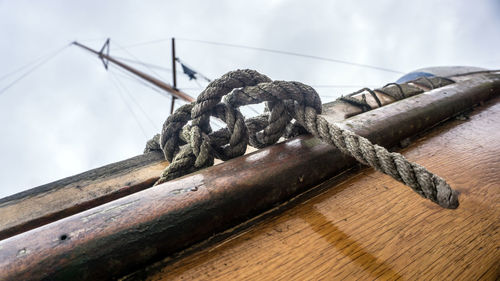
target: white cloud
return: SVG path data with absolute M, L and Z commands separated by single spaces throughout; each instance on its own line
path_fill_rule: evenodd
M 41 55 L 77 39 L 98 49 L 107 37 L 112 37 L 112 54 L 130 57 L 128 53 L 116 49 L 116 43 L 124 45 L 173 36 L 270 48 L 327 57 L 407 71 L 424 66 L 446 64 L 467 64 L 495 68 L 500 62 L 500 56 L 497 51 L 500 39 L 499 4 L 493 1 L 316 1 L 187 1 L 38 1 L 0 1 L 0 29 L 3 33 L 0 49 L 0 76 Z M 72 47 L 0 96 L 0 197 L 9 194 L 141 153 L 146 138 L 124 104 L 111 80 L 111 75 L 105 71 L 98 59 L 74 47 Z M 238 68 L 255 68 L 275 79 L 292 79 L 311 84 L 381 84 L 396 79 L 398 75 L 328 62 L 178 40 L 177 45 L 178 56 L 209 77 L 214 78 L 230 70 Z M 170 101 L 146 87 L 121 79 L 132 95 L 159 127 L 167 115 Z M 128 49 L 142 60 L 170 67 L 170 44 L 168 40 L 160 43 Z M 144 128 L 152 135 L 155 131 L 147 119 L 132 101 L 125 94 Z M 339 89 L 317 88 L 321 95 L 337 95 L 353 89 Z M 181 75 L 179 87 L 198 87 Z M 162 71 L 163 78 L 170 82 L 170 74 Z M 0 81 L 1 88 L 13 80 Z

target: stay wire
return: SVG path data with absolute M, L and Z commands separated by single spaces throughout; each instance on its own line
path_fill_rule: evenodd
M 50 55 L 45 55 L 40 57 L 39 57 L 32 61 L 4 75 L 0 77 L 0 81 L 1 81 L 23 70 L 34 64 L 39 61 Z
M 95 37 L 93 38 L 80 39 L 77 41 L 84 42 L 91 42 L 100 41 L 100 42 L 104 41 L 109 37 Z M 76 42 L 76 39 L 75 40 Z
M 124 61 L 137 64 L 141 64 L 141 65 L 150 67 L 150 68 L 162 70 L 168 72 L 172 73 L 172 69 L 167 67 L 165 67 L 158 65 L 150 63 L 140 61 L 122 57 L 118 56 L 113 56 L 113 58 Z M 177 74 L 182 74 L 182 72 L 180 71 L 176 71 Z
M 125 48 L 122 47 L 123 52 L 124 51 L 132 57 L 137 60 L 137 62 L 144 66 L 147 69 L 155 76 L 159 79 L 162 80 L 161 75 L 160 75 L 150 67 L 146 64 L 141 61 L 140 59 Z M 119 44 L 115 41 L 113 41 L 113 44 L 115 44 L 120 47 L 121 45 Z
M 202 87 L 200 83 L 195 79 L 194 78 L 194 82 L 200 87 Z
M 184 65 L 188 67 L 193 70 L 195 70 L 196 74 L 208 82 L 211 82 L 211 79 L 206 76 L 199 71 L 195 68 L 186 63 L 182 60 L 178 58 L 176 58 L 176 61 L 180 63 L 182 64 L 180 65 Z
M 138 78 L 119 68 L 115 68 L 115 70 L 117 70 L 122 73 L 115 73 L 115 74 L 127 79 L 128 79 L 134 82 L 138 82 L 143 85 L 159 93 L 163 96 L 165 97 L 172 98 L 172 95 L 167 94 L 163 92 L 163 91 L 159 89 L 154 87 Z M 223 122 L 219 120 L 215 119 L 214 119 L 212 120 L 211 120 L 213 125 L 219 129 L 223 127 L 224 127 Z
M 147 139 L 148 137 L 148 135 L 145 129 L 140 122 L 137 115 L 135 113 L 132 108 L 126 100 L 122 92 L 123 91 L 120 87 L 119 85 L 120 83 L 113 72 L 109 72 L 111 75 L 111 80 L 116 88 L 117 88 L 119 96 L 124 103 L 131 114 L 135 120 L 137 124 L 141 130 L 143 134 Z
M 172 37 L 168 37 L 170 38 L 165 38 L 154 40 L 142 42 L 132 44 L 124 46 L 120 46 L 117 48 L 112 48 L 112 50 L 120 50 L 132 48 L 148 45 L 161 43 L 166 41 L 170 41 Z
M 154 130 L 158 130 L 159 128 L 152 119 L 149 115 L 135 98 L 128 88 L 118 79 L 117 80 L 120 84 L 124 90 L 125 93 L 136 107 L 140 110 L 149 122 L 151 126 L 152 126 Z
M 147 64 L 143 62 L 136 56 L 127 50 L 126 48 L 122 47 L 121 46 L 121 45 L 115 42 L 114 44 L 115 44 L 118 46 L 127 53 L 135 59 L 137 63 L 142 65 L 145 67 L 155 75 L 157 79 L 162 80 L 164 79 L 157 73 L 157 72 L 152 69 L 150 64 Z M 200 85 L 197 83 L 199 87 L 200 86 L 202 85 Z M 198 81 L 194 81 L 196 82 Z
M 1 95 L 7 91 L 8 89 L 12 87 L 30 74 L 32 73 L 40 67 L 45 64 L 49 61 L 54 58 L 71 45 L 65 45 L 65 46 L 61 48 L 47 56 L 36 64 L 34 66 L 19 77 L 13 81 L 5 87 L 1 89 L 0 90 L 0 95 Z M 26 65 L 21 68 L 26 68 Z M 10 74 L 6 75 L 10 77 Z
M 318 60 L 326 61 L 354 66 L 382 71 L 392 73 L 400 74 L 404 74 L 404 72 L 383 67 L 376 66 L 367 64 L 357 63 L 344 60 L 305 54 L 300 53 L 281 50 L 244 45 L 211 41 L 205 40 L 194 39 L 184 38 L 180 38 L 176 37 L 176 40 L 189 42 L 193 42 L 213 45 L 229 47 L 245 49 L 287 55 L 301 57 Z M 162 43 L 171 40 L 171 38 L 164 38 L 155 40 L 142 42 L 125 46 L 120 48 L 123 49 L 132 48 L 141 46 Z
M 327 61 L 354 66 L 366 68 L 387 72 L 401 74 L 405 74 L 400 71 L 382 67 L 366 64 L 357 63 L 344 60 L 337 59 L 324 57 L 293 52 L 273 49 L 243 45 L 226 43 L 194 39 L 180 38 L 175 38 L 182 41 L 194 42 L 213 45 L 230 47 L 237 48 L 247 49 L 265 52 L 274 53 L 293 56 L 301 57 L 318 60 Z
M 174 97 L 170 95 L 165 93 L 161 90 L 149 84 L 138 78 L 123 70 L 119 68 L 114 68 L 114 69 L 119 71 L 119 72 L 115 74 L 127 79 L 128 79 L 134 82 L 137 82 L 157 92 L 163 96 L 171 98 Z M 215 118 L 211 118 L 211 125 L 213 126 L 217 129 L 223 128 L 224 126 L 224 122 L 214 117 Z M 261 114 L 251 105 L 247 105 L 246 107 L 250 110 L 257 114 Z M 194 90 L 202 89 L 204 88 L 199 87 L 197 88 L 190 88 Z
M 121 73 L 117 74 L 119 75 L 130 80 L 138 83 L 141 84 L 146 87 L 151 89 L 159 94 L 164 97 L 168 98 L 172 97 L 170 96 L 172 95 L 165 93 L 165 91 L 157 87 L 152 85 L 137 77 L 129 73 L 124 70 L 117 68 L 116 69 Z
M 163 67 L 156 65 L 148 63 L 142 62 L 139 60 L 134 60 L 126 58 L 120 57 L 115 56 L 115 58 L 133 63 L 141 64 L 142 65 L 146 65 L 153 68 L 156 68 L 172 72 L 172 69 Z M 127 76 L 121 75 L 120 76 L 128 78 L 147 86 L 155 91 L 160 92 L 158 89 L 151 86 L 140 79 L 129 74 L 120 69 L 119 70 Z M 337 88 L 360 87 L 355 85 L 318 85 L 315 87 L 321 87 L 328 88 L 326 87 Z M 199 86 L 195 88 L 180 88 L 183 90 L 196 90 L 200 89 L 200 90 L 204 89 L 197 80 L 193 81 Z M 256 114 L 260 114 L 255 108 L 251 106 L 247 106 L 247 108 Z M 209 79 L 204 75 L 197 71 L 197 73 L 208 81 Z M 177 59 L 181 63 L 183 63 L 189 67 L 192 68 L 191 66 L 186 64 L 183 60 Z M 129 47 L 122 47 L 121 45 L 120 50 L 124 50 Z M 167 40 L 157 40 L 152 42 L 158 42 L 165 41 Z M 214 120 L 217 124 L 222 127 L 221 123 Z M 160 93 L 165 96 L 163 92 Z M 138 46 L 137 44 L 132 46 Z M 182 72 L 178 72 L 179 74 Z
M 53 54 L 58 52 L 62 50 L 67 47 L 69 46 L 65 45 L 64 47 L 60 48 L 53 52 L 48 53 L 44 55 L 40 56 L 35 59 L 34 59 L 20 67 L 8 73 L 7 73 L 0 77 L 0 81 L 4 80 L 6 78 L 32 65 L 44 59 L 53 55 Z
M 378 85 L 329 85 L 325 84 L 323 85 L 311 85 L 311 87 L 316 88 L 354 88 L 371 87 L 375 87 Z
M 262 114 L 250 105 L 247 105 L 247 108 L 253 112 L 258 115 L 260 114 Z

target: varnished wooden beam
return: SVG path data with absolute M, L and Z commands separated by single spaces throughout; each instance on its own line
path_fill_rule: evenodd
M 0 199 L 0 240 L 88 209 L 149 187 L 158 179 L 158 175 L 168 164 L 162 153 L 148 153 L 79 174 Z
M 311 137 L 302 136 L 288 141 L 163 184 L 151 189 L 147 189 L 30 231 L 0 241 L 0 279 L 15 280 L 29 280 L 46 278 L 52 280 L 91 280 L 117 277 L 184 248 L 232 226 L 324 181 L 354 163 L 352 159 Z M 500 92 L 500 76 L 490 74 L 475 76 L 455 84 L 353 117 L 339 123 L 351 130 L 386 146 L 391 146 L 403 139 L 422 131 L 495 95 Z M 425 201 L 413 193 L 415 200 Z
M 157 180 L 160 173 L 168 164 L 159 153 L 152 153 L 141 155 L 89 171 L 19 193 L 0 200 L 0 240 L 74 214 L 150 187 Z M 332 121 L 340 121 L 363 112 L 360 108 L 349 104 L 332 102 L 324 105 L 324 114 L 328 115 Z M 429 89 L 422 86 L 415 86 L 412 82 L 403 85 L 407 91 L 408 97 Z M 374 91 L 383 106 L 395 102 L 394 98 L 384 94 L 380 91 Z M 373 96 L 365 93 L 366 102 L 373 108 L 379 107 Z M 396 92 L 400 90 L 394 85 L 384 88 L 384 91 Z M 435 79 L 434 83 L 438 85 L 447 81 L 436 78 L 430 78 Z M 356 99 L 362 100 L 363 93 L 352 96 Z

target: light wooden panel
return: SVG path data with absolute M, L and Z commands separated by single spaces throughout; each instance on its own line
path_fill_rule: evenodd
M 367 168 L 337 186 L 333 186 L 321 194 L 291 208 L 277 216 L 269 218 L 221 242 L 196 253 L 180 259 L 156 264 L 146 272 L 150 280 L 328 280 L 348 279 L 371 280 L 496 280 L 500 275 L 500 104 L 497 100 L 476 109 L 469 120 L 456 120 L 439 127 L 425 137 L 418 140 L 401 152 L 410 159 L 421 164 L 446 179 L 452 187 L 460 191 L 460 207 L 455 210 L 447 210 L 421 198 L 408 188 L 386 176 Z

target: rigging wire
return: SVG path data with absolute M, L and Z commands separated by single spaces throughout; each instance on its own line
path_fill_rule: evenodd
M 149 63 L 142 62 L 137 60 L 134 60 L 126 58 L 114 56 L 114 58 L 120 60 L 138 64 L 146 65 L 152 68 L 156 68 L 162 70 L 170 72 L 172 72 L 172 69 L 170 68 L 165 67 Z M 184 88 L 180 88 L 178 89 L 185 90 L 202 90 L 205 88 L 196 80 L 194 80 L 198 87 Z M 209 82 L 211 80 L 204 75 L 198 72 L 196 73 L 199 74 L 199 75 Z M 176 71 L 176 73 L 180 75 L 184 74 L 184 73 L 180 71 Z
M 301 57 L 318 60 L 326 61 L 360 67 L 364 68 L 368 68 L 381 71 L 400 74 L 404 74 L 403 72 L 396 70 L 378 66 L 372 65 L 353 62 L 350 61 L 331 58 L 312 55 L 295 52 L 286 51 L 267 48 L 257 47 L 245 45 L 220 42 L 204 40 L 184 38 L 176 38 L 177 40 L 189 42 L 193 42 L 212 45 L 252 50 L 271 53 Z M 172 39 L 170 38 L 165 38 L 133 44 L 121 48 L 125 49 L 130 48 L 147 45 L 161 43 Z
M 200 87 L 202 87 L 200 83 L 195 79 L 193 81 Z
M 136 59 L 138 63 L 139 63 L 149 70 L 152 74 L 156 76 L 156 78 L 160 79 L 160 80 L 162 79 L 160 75 L 150 67 L 146 64 L 141 62 L 141 60 L 140 59 L 125 48 L 122 47 L 123 51 L 124 51 L 135 59 Z M 113 41 L 113 44 L 115 44 L 120 47 L 121 45 L 119 44 L 115 41 Z
M 19 67 L 12 71 L 0 77 L 0 81 L 1 81 L 19 72 L 24 69 L 49 56 L 51 55 L 49 54 L 45 54 L 47 55 L 41 56 L 39 57 L 20 67 Z
M 71 45 L 65 45 L 65 46 L 48 55 L 44 56 L 42 60 L 41 60 L 27 71 L 9 84 L 0 90 L 0 96 L 4 93 L 10 88 L 36 70 L 43 65 L 49 61 L 54 58 Z M 27 65 L 26 65 L 22 67 L 17 69 L 16 72 L 27 67 Z M 2 77 L 2 79 L 13 74 L 12 72 Z M 32 62 L 28 64 L 29 65 L 33 64 L 33 62 Z
M 329 85 L 325 84 L 323 85 L 311 85 L 311 87 L 316 88 L 356 88 L 373 87 L 378 87 L 375 85 Z
M 214 45 L 246 49 L 259 51 L 287 55 L 308 58 L 318 60 L 328 61 L 337 63 L 366 68 L 369 68 L 382 71 L 394 73 L 403 74 L 403 72 L 395 70 L 377 66 L 371 65 L 352 62 L 344 60 L 337 59 L 318 56 L 305 54 L 294 52 L 258 47 L 244 45 L 225 43 L 211 41 L 192 39 L 182 38 L 178 38 L 178 40 Z
M 149 122 L 151 126 L 152 126 L 154 130 L 159 130 L 159 128 L 152 119 L 149 115 L 135 98 L 133 95 L 125 85 L 118 79 L 117 80 L 125 91 L 124 91 L 128 96 L 131 101 L 136 105 L 146 118 Z
M 164 90 L 157 87 L 129 73 L 124 70 L 117 68 L 116 69 L 121 73 L 117 74 L 128 79 L 132 81 L 134 81 L 147 87 L 151 89 L 164 97 L 170 98 L 172 96 L 171 95 L 166 93 Z
M 140 122 L 138 117 L 133 110 L 125 98 L 123 94 L 123 89 L 120 88 L 121 83 L 117 78 L 113 72 L 109 72 L 111 75 L 111 80 L 116 88 L 117 88 L 119 96 L 135 120 L 137 124 L 146 138 L 148 138 L 148 135 L 145 129 Z
M 199 71 L 195 69 L 191 66 L 186 63 L 182 60 L 177 57 L 174 59 L 181 64 L 182 68 L 186 67 L 196 72 L 196 74 L 208 82 L 211 82 L 211 79 L 210 79 Z M 191 81 L 191 78 L 190 79 Z
M 322 60 L 362 67 L 370 68 L 395 73 L 402 73 L 402 72 L 394 70 L 371 65 L 361 64 L 351 62 L 328 58 L 297 53 L 285 51 L 264 48 L 240 45 L 209 41 L 190 39 L 180 38 L 179 40 L 195 42 L 229 47 L 242 48 L 281 54 L 304 57 L 312 59 Z M 136 59 L 136 60 L 120 57 L 114 57 L 122 60 L 143 65 L 154 72 L 151 68 L 161 69 L 162 70 L 171 72 L 172 69 L 149 63 L 145 63 L 141 61 L 135 56 L 127 50 L 129 48 L 168 41 L 170 38 L 166 39 L 162 39 L 151 41 L 125 46 L 118 44 L 118 48 L 115 49 L 123 50 Z M 320 88 L 357 88 L 363 86 L 355 85 L 314 85 L 311 87 Z M 199 82 L 195 80 L 196 84 L 200 87 L 196 88 L 182 88 L 185 90 L 194 90 L 203 89 Z M 250 106 L 247 108 L 259 115 L 259 112 Z M 146 85 L 143 81 L 134 77 L 134 80 Z M 332 96 L 330 95 L 322 95 L 326 97 L 338 97 L 339 95 Z M 157 88 L 152 88 L 149 84 L 149 87 L 159 92 Z M 219 123 L 215 120 L 216 123 Z
M 124 46 L 119 46 L 118 48 L 114 48 L 111 50 L 119 50 L 133 48 L 141 46 L 149 45 L 154 44 L 161 43 L 167 41 L 171 41 L 172 36 L 168 38 L 165 38 L 154 40 L 142 42 L 132 44 Z
M 99 41 L 101 42 L 107 39 L 109 37 L 95 37 L 93 38 L 79 39 L 79 41 L 84 42 L 92 42 Z
M 118 56 L 113 56 L 115 59 L 132 63 L 139 64 L 146 66 L 146 65 L 151 68 L 156 69 L 162 70 L 168 72 L 172 73 L 172 69 L 167 67 L 164 67 L 159 65 L 153 64 L 131 59 Z M 184 73 L 180 71 L 176 71 L 177 74 L 182 74 Z
M 251 106 L 249 105 L 247 105 L 246 108 L 247 108 L 253 112 L 258 115 L 262 114 L 261 113 Z
M 338 98 L 342 96 L 342 94 L 339 94 L 335 95 L 321 95 L 322 99 L 323 97 L 328 98 Z
M 137 82 L 150 88 L 159 93 L 163 96 L 168 98 L 172 98 L 171 94 L 166 94 L 164 91 L 157 88 L 142 80 L 123 70 L 119 68 L 115 68 L 115 70 L 117 70 L 121 73 L 116 73 L 116 74 L 132 81 Z M 215 127 L 219 129 L 223 127 L 224 127 L 223 122 L 217 119 L 211 119 L 212 125 L 216 125 Z
M 361 67 L 368 68 L 389 72 L 401 74 L 403 72 L 395 70 L 371 65 L 355 63 L 348 61 L 341 60 L 323 57 L 304 54 L 286 51 L 242 45 L 233 44 L 210 41 L 191 39 L 181 38 L 177 38 L 177 40 L 194 42 L 215 45 L 237 48 L 249 49 L 259 51 L 295 56 L 303 57 L 312 59 L 321 60 L 344 64 Z M 172 38 L 167 38 L 165 39 L 161 39 L 139 43 L 131 45 L 125 46 L 127 47 L 119 46 L 123 49 L 164 42 L 169 40 Z M 353 85 L 312 85 L 312 87 L 317 88 L 356 88 L 363 87 L 365 86 Z M 257 113 L 257 110 L 251 107 L 247 107 L 253 112 Z M 321 96 L 328 97 L 337 97 L 341 95 L 329 96 L 323 95 Z M 195 80 L 199 87 L 198 89 L 203 89 L 199 83 Z M 184 90 L 189 89 L 196 90 L 196 88 L 184 88 Z
M 2 76 L 0 76 L 0 81 L 32 65 L 44 59 L 53 55 L 53 54 L 63 50 L 65 48 L 69 46 L 67 46 L 66 45 L 61 48 L 60 48 L 53 52 L 40 56 L 26 64 Z
M 258 47 L 244 45 L 225 43 L 203 40 L 183 38 L 175 38 L 182 41 L 201 43 L 212 45 L 223 46 L 237 48 L 247 49 L 265 52 L 272 53 L 294 56 L 326 61 L 354 66 L 373 69 L 376 70 L 400 74 L 405 74 L 400 71 L 382 67 L 366 64 L 357 63 L 344 60 L 337 59 L 318 56 L 305 54 L 294 52 Z
M 184 91 L 195 90 L 200 90 L 200 91 L 204 89 L 203 87 L 179 87 L 179 89 Z

